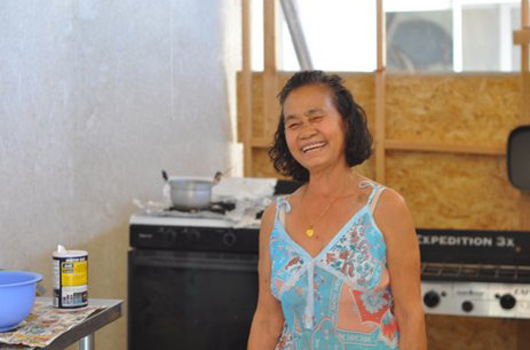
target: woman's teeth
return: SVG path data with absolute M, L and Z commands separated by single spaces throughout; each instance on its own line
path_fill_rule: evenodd
M 302 152 L 306 153 L 306 152 L 320 148 L 324 146 L 325 144 L 325 142 L 319 142 L 317 143 L 311 144 L 303 147 L 302 150 Z

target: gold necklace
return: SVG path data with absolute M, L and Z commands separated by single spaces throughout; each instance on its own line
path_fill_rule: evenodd
M 308 237 L 311 238 L 314 234 L 314 225 L 320 221 L 320 220 L 327 212 L 331 207 L 336 200 L 344 196 L 337 195 L 328 205 L 315 221 L 309 223 L 309 225 L 305 232 Z M 303 203 L 303 198 L 304 198 L 307 191 L 307 188 L 301 199 L 301 206 L 303 214 L 305 218 L 308 222 L 305 210 Z M 343 186 L 343 190 L 345 187 L 347 186 Z M 339 192 L 340 193 L 343 191 Z

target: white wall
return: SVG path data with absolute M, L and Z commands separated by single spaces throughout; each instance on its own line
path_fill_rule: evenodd
M 51 294 L 51 253 L 58 243 L 89 251 L 90 297 L 126 298 L 126 257 L 128 246 L 128 216 L 137 209 L 130 203 L 133 196 L 143 200 L 160 198 L 162 186 L 160 170 L 164 168 L 172 174 L 208 175 L 240 164 L 239 154 L 233 155 L 235 123 L 235 73 L 239 60 L 239 0 L 121 0 L 117 1 L 99 0 L 0 0 L 0 269 L 31 269 L 45 275 L 44 285 Z M 98 333 L 98 349 L 125 349 L 125 316 L 120 321 Z

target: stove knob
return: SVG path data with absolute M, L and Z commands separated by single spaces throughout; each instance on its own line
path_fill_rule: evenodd
M 197 242 L 200 240 L 201 236 L 199 231 L 194 229 L 193 229 L 189 231 L 187 235 L 187 240 L 190 242 Z
M 234 245 L 237 239 L 238 238 L 234 235 L 235 234 L 230 232 L 223 235 L 223 241 L 225 245 L 229 247 Z
M 464 301 L 462 304 L 462 309 L 463 311 L 468 313 L 472 311 L 474 306 L 472 302 L 468 301 Z
M 424 295 L 423 300 L 424 303 L 427 307 L 432 308 L 436 307 L 440 302 L 440 297 L 438 293 L 434 291 L 429 291 Z
M 503 309 L 509 310 L 513 308 L 516 304 L 517 301 L 516 301 L 515 297 L 510 294 L 505 294 L 500 297 L 500 304 Z
M 172 229 L 169 229 L 164 232 L 165 235 L 164 235 L 167 240 L 172 242 L 176 241 L 177 237 L 177 235 L 176 231 Z

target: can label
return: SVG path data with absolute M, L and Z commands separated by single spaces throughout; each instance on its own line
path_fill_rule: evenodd
M 88 256 L 86 254 L 73 257 L 63 257 L 53 256 L 53 263 L 54 287 L 54 294 L 53 301 L 54 307 L 70 309 L 84 307 L 88 305 Z

